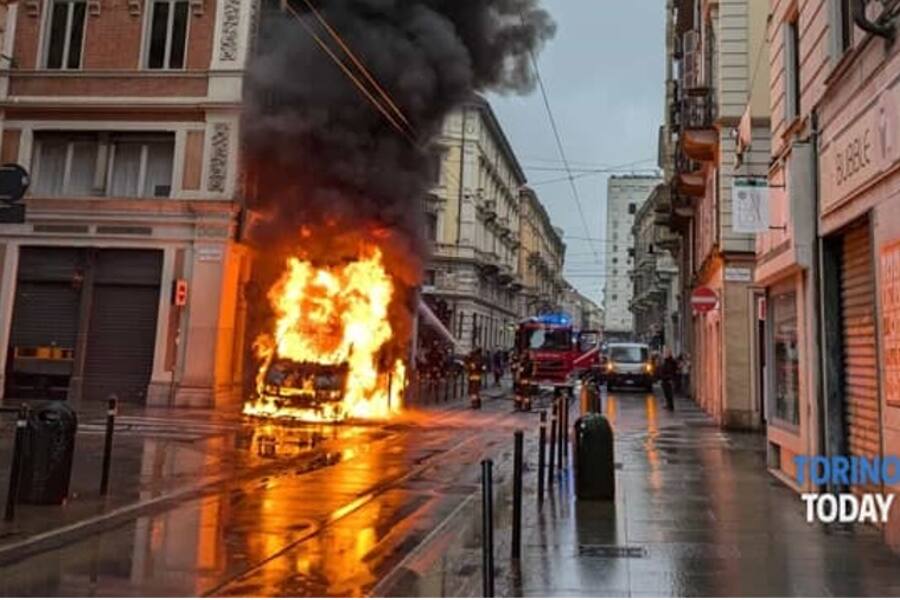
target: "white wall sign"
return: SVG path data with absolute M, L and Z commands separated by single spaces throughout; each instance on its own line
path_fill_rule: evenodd
M 767 180 L 762 178 L 734 179 L 732 202 L 732 228 L 735 233 L 763 233 L 769 231 L 769 189 Z
M 220 262 L 223 256 L 223 252 L 221 248 L 211 247 L 198 247 L 196 250 L 197 260 L 200 262 Z
M 730 282 L 752 282 L 752 272 L 750 268 L 746 267 L 725 267 L 725 281 Z

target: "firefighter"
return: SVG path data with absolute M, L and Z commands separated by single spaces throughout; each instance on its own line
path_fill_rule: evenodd
M 477 409 L 481 407 L 481 397 L 480 393 L 482 385 L 482 379 L 485 369 L 485 362 L 482 349 L 476 346 L 469 354 L 466 359 L 466 367 L 468 383 L 468 391 L 472 408 Z
M 517 410 L 524 411 L 530 411 L 532 403 L 531 398 L 532 391 L 530 385 L 525 383 L 533 374 L 533 365 L 528 357 L 527 352 L 523 352 L 517 359 L 516 371 L 514 373 L 514 389 L 516 398 Z

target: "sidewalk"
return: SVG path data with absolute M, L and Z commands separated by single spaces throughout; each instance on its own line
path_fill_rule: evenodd
M 664 410 L 659 399 L 637 394 L 615 396 L 603 404 L 616 433 L 617 495 L 615 504 L 574 500 L 571 468 L 557 475 L 555 488 L 539 512 L 536 505 L 536 451 L 533 432 L 527 432 L 522 561 L 515 566 L 510 557 L 510 482 L 506 473 L 495 481 L 495 524 L 496 592 L 498 596 L 834 596 L 900 596 L 900 559 L 886 548 L 878 531 L 864 525 L 851 530 L 806 524 L 800 498 L 766 473 L 764 438 L 758 434 L 721 432 L 694 404 L 680 398 L 674 414 Z M 481 595 L 480 499 L 474 497 L 468 508 L 434 534 L 430 548 L 424 546 L 416 559 L 408 560 L 391 595 Z

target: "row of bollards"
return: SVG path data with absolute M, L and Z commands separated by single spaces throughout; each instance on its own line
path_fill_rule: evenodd
M 414 386 L 415 402 L 419 404 L 429 404 L 446 403 L 463 397 L 465 393 L 465 378 L 462 374 L 450 377 L 444 377 L 437 379 L 429 377 L 416 377 Z
M 68 492 L 68 483 L 71 472 L 72 452 L 74 448 L 74 438 L 77 428 L 77 420 L 72 412 L 72 429 L 68 432 L 69 438 L 65 457 L 60 456 L 60 440 L 41 436 L 32 421 L 40 422 L 43 418 L 41 409 L 35 413 L 27 404 L 22 404 L 18 409 L 4 409 L 0 408 L 0 412 L 16 412 L 16 423 L 4 516 L 4 521 L 9 522 L 15 520 L 16 506 L 19 502 L 53 503 L 45 498 L 47 494 L 61 494 L 63 498 Z M 118 409 L 118 398 L 111 394 L 107 403 L 105 436 L 101 470 L 99 494 L 104 497 L 108 495 L 112 457 L 114 427 Z M 55 486 L 54 491 L 43 494 L 29 490 L 29 485 L 33 485 L 36 475 L 22 468 L 27 461 L 29 468 L 44 470 L 40 478 L 44 479 L 48 471 L 54 473 L 62 483 Z M 39 456 L 45 460 L 62 460 L 65 464 L 62 471 L 49 471 L 59 464 L 46 463 L 46 464 L 35 463 L 35 456 Z M 53 451 L 38 452 L 37 447 L 42 444 L 56 444 Z
M 547 449 L 547 415 L 545 411 L 540 412 L 538 455 L 538 506 L 542 506 L 546 481 L 549 488 L 553 486 L 553 473 L 555 469 L 562 470 L 569 452 L 568 445 L 568 437 L 569 407 L 568 398 L 558 396 L 554 399 L 550 422 L 549 461 L 545 461 Z M 483 597 L 494 597 L 493 483 L 492 478 L 493 461 L 485 458 L 482 462 L 482 551 Z M 513 500 L 511 558 L 515 561 L 521 559 L 522 529 L 524 433 L 517 430 L 514 434 L 513 472 Z

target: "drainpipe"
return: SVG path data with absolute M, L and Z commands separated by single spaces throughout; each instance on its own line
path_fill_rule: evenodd
M 889 14 L 887 21 L 873 22 L 868 20 L 865 8 L 866 0 L 853 0 L 851 4 L 852 8 L 852 16 L 856 25 L 865 31 L 874 35 L 885 39 L 889 43 L 893 43 L 896 35 L 896 29 L 891 21 L 893 16 Z
M 815 212 L 813 223 L 812 268 L 812 278 L 814 299 L 813 306 L 813 315 L 815 326 L 814 339 L 819 339 L 817 360 L 811 365 L 813 380 L 815 384 L 815 399 L 817 410 L 817 443 L 813 453 L 820 455 L 826 455 L 826 431 L 827 409 L 825 403 L 823 370 L 825 352 L 824 341 L 819 334 L 825 329 L 822 319 L 822 307 L 820 302 L 822 295 L 822 279 L 821 246 L 822 242 L 819 229 L 820 199 L 819 137 L 820 135 L 818 114 L 815 109 L 811 112 L 811 127 L 810 140 L 813 159 L 813 192 Z

